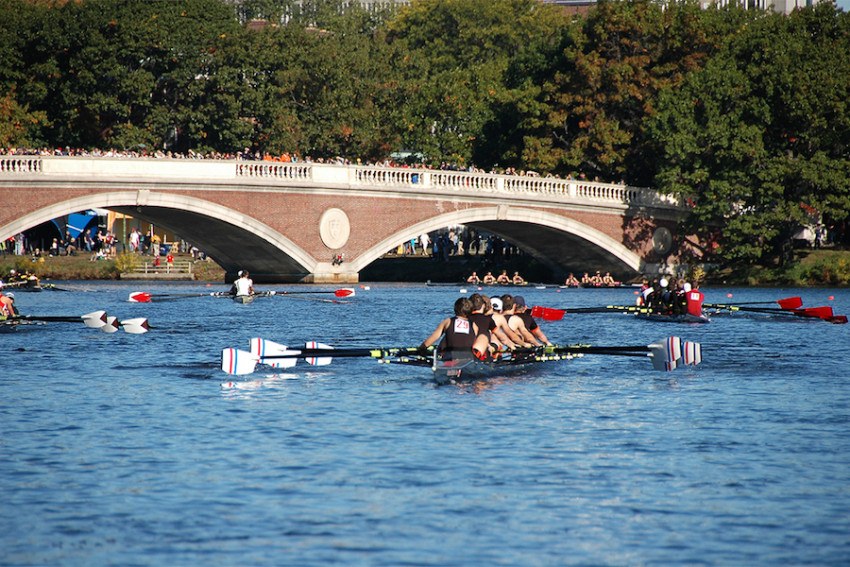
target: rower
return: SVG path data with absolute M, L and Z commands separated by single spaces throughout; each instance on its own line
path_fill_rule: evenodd
M 472 356 L 481 360 L 486 360 L 489 344 L 488 335 L 479 334 L 477 325 L 468 319 L 472 311 L 472 302 L 467 298 L 463 297 L 456 300 L 454 307 L 455 315 L 440 322 L 432 334 L 421 343 L 419 349 L 424 351 L 442 337 L 438 350 L 442 359 L 447 360 L 470 358 Z
M 611 275 L 610 272 L 606 272 L 605 276 L 602 279 L 602 283 L 607 286 L 615 286 L 617 283 Z
M 585 272 L 582 278 L 581 283 L 582 285 L 587 286 L 592 286 L 593 284 L 592 278 L 589 275 L 589 273 Z
M 249 277 L 249 273 L 246 269 L 240 272 L 240 276 L 234 283 L 236 296 L 248 296 L 254 294 L 253 281 Z
M 702 307 L 704 299 L 704 294 L 699 289 L 698 281 L 693 284 L 686 283 L 682 286 L 685 293 L 687 313 L 697 317 L 702 317 L 703 315 Z
M 501 339 L 503 343 L 509 346 L 511 342 L 515 346 L 520 346 L 527 347 L 533 345 L 529 342 L 525 341 L 522 336 L 516 333 L 510 326 L 507 319 L 503 313 L 503 304 L 502 299 L 498 297 L 490 298 L 490 309 L 484 312 L 490 314 L 497 327 L 497 336 L 505 337 Z M 505 342 L 506 338 L 509 343 Z
M 592 286 L 599 287 L 603 285 L 603 279 L 599 270 L 597 270 L 595 274 L 595 275 L 590 278 Z
M 579 287 L 580 283 L 578 279 L 575 277 L 573 273 L 570 273 L 568 277 L 566 279 L 564 285 L 568 287 Z
M 481 283 L 481 280 L 477 274 L 477 272 L 473 271 L 471 275 L 468 277 L 466 281 L 471 284 L 477 285 Z
M 494 275 L 489 270 L 483 279 L 483 283 L 489 285 L 496 283 L 496 279 Z
M 0 318 L 5 319 L 19 316 L 19 314 L 15 308 L 14 303 L 14 295 L 11 291 L 4 294 L 0 291 Z
M 541 346 L 541 342 L 536 338 L 526 326 L 523 318 L 516 313 L 516 308 L 514 296 L 507 294 L 501 297 L 503 305 L 503 313 L 507 320 L 509 326 L 515 333 L 521 337 L 524 343 L 534 346 Z
M 520 296 L 514 296 L 515 316 L 521 318 L 526 329 L 539 341 L 547 345 L 551 345 L 551 343 L 548 339 L 540 326 L 536 322 L 528 310 L 524 297 Z
M 526 283 L 524 279 L 519 273 L 520 272 L 516 271 L 515 272 L 512 278 L 512 283 L 515 285 L 523 285 Z
M 482 294 L 474 293 L 469 298 L 472 303 L 472 312 L 469 318 L 479 328 L 479 334 L 487 334 L 491 354 L 503 350 L 503 346 L 511 350 L 515 349 L 516 345 L 499 327 L 493 317 L 493 312 L 491 306 L 490 299 Z
M 508 275 L 507 274 L 507 270 L 502 270 L 501 274 L 497 277 L 496 282 L 496 283 L 505 285 L 511 283 L 511 281 Z

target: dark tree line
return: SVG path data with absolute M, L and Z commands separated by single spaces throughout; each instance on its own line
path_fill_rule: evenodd
M 381 160 L 400 150 L 413 151 L 427 162 L 579 175 L 676 192 L 694 205 L 686 227 L 704 243 L 707 258 L 727 262 L 765 263 L 781 261 L 798 226 L 817 221 L 838 225 L 847 221 L 850 199 L 850 17 L 829 2 L 784 15 L 732 8 L 700 9 L 695 2 L 669 3 L 602 1 L 586 15 L 573 15 L 535 0 L 423 0 L 396 11 L 370 12 L 337 0 L 295 3 L 290 0 L 145 0 L 0 0 L 0 147 L 65 147 L 141 150 L 295 153 L 306 157 Z

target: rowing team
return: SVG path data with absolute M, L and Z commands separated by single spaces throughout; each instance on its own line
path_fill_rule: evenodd
M 479 360 L 486 360 L 490 357 L 498 358 L 502 352 L 522 347 L 531 347 L 551 344 L 545 334 L 531 315 L 522 296 L 512 296 L 508 294 L 490 299 L 484 295 L 475 292 L 469 298 L 461 297 L 454 303 L 454 316 L 441 321 L 432 334 L 419 347 L 422 352 L 442 338 L 437 350 L 442 359 L 467 358 L 470 352 Z
M 691 284 L 679 279 L 671 285 L 667 278 L 654 279 L 651 285 L 645 279 L 637 299 L 637 305 L 645 307 L 651 312 L 657 313 L 679 315 L 687 314 L 697 317 L 703 317 L 703 310 L 704 294 L 699 291 L 697 283 Z
M 508 276 L 507 270 L 502 270 L 501 274 L 497 277 L 492 274 L 489 270 L 482 280 L 475 271 L 466 279 L 467 283 L 476 285 L 480 284 L 491 285 L 495 284 L 504 285 L 525 285 L 526 283 L 525 279 L 520 275 L 518 271 L 515 271 L 513 277 Z

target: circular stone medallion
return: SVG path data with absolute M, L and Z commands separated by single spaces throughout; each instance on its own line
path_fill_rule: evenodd
M 347 242 L 350 235 L 350 222 L 345 212 L 337 208 L 332 208 L 325 211 L 320 220 L 319 226 L 320 236 L 324 244 L 331 249 L 338 249 L 344 246 Z
M 672 249 L 672 235 L 670 230 L 665 227 L 660 227 L 655 230 L 652 238 L 653 242 L 653 248 L 655 252 L 661 255 L 665 255 Z

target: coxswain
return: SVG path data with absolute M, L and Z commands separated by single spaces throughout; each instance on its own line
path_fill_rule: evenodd
M 238 279 L 234 283 L 236 296 L 248 296 L 254 294 L 253 281 L 250 279 L 248 270 L 242 270 Z
M 515 317 L 520 317 L 522 320 L 526 329 L 540 342 L 546 345 L 551 345 L 551 343 L 546 336 L 542 329 L 537 323 L 531 314 L 523 297 L 521 296 L 514 296 L 514 309 Z
M 526 282 L 525 282 L 524 278 L 520 275 L 518 271 L 515 271 L 515 272 L 512 278 L 512 284 L 515 285 L 525 285 Z
M 580 284 L 579 280 L 575 277 L 573 273 L 570 273 L 566 279 L 564 285 L 568 287 L 578 287 L 581 285 Z
M 510 278 L 507 274 L 507 270 L 502 270 L 501 274 L 497 277 L 496 282 L 496 283 L 504 285 L 512 283 L 511 282 Z
M 472 311 L 472 302 L 467 298 L 463 297 L 456 300 L 454 307 L 454 316 L 441 321 L 432 334 L 423 341 L 419 347 L 420 350 L 424 351 L 443 337 L 438 349 L 441 359 L 448 360 L 469 358 L 473 356 L 481 360 L 486 360 L 489 346 L 489 339 L 487 334 L 479 334 L 478 326 L 469 319 Z
M 467 278 L 466 282 L 472 284 L 477 285 L 481 283 L 481 280 L 477 274 L 477 272 L 473 271 L 471 275 Z
M 4 293 L 0 292 L 0 319 L 5 319 L 17 317 L 20 315 L 15 308 L 14 303 L 14 294 L 11 292 Z
M 496 279 L 494 275 L 489 270 L 483 279 L 483 283 L 489 285 L 496 283 Z

